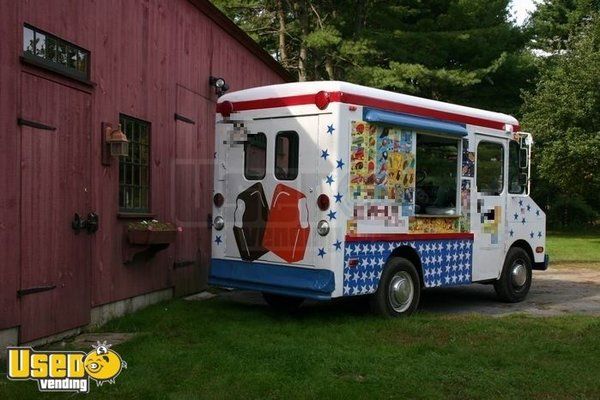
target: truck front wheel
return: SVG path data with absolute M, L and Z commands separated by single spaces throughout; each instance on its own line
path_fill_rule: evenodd
M 494 284 L 494 288 L 501 301 L 513 303 L 519 302 L 525 299 L 530 289 L 532 278 L 532 262 L 528 254 L 524 249 L 517 247 L 513 247 L 508 251 L 501 276 Z
M 398 257 L 394 257 L 389 259 L 385 266 L 376 292 L 371 298 L 371 306 L 374 312 L 383 316 L 392 317 L 402 317 L 411 315 L 417 309 L 420 298 L 421 286 L 419 276 L 415 267 L 409 260 Z

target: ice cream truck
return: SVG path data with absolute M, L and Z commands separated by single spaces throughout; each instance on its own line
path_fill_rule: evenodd
M 517 120 L 508 115 L 341 82 L 331 81 L 282 84 L 248 89 L 222 95 L 217 105 L 211 265 L 208 282 L 213 286 L 260 291 L 269 305 L 287 309 L 299 306 L 304 299 L 328 300 L 345 296 L 369 296 L 374 311 L 386 316 L 408 316 L 417 309 L 422 289 L 479 283 L 493 284 L 500 300 L 508 302 L 522 301 L 530 289 L 533 269 L 545 270 L 549 262 L 545 252 L 545 212 L 528 196 L 532 135 L 521 131 Z

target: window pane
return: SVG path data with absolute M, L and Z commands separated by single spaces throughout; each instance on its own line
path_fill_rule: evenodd
M 456 215 L 458 157 L 459 141 L 455 140 L 422 134 L 417 134 L 416 186 L 415 191 L 415 214 L 438 215 Z
M 144 212 L 149 211 L 149 189 L 150 185 L 149 176 L 149 146 L 140 144 L 141 141 L 149 143 L 149 123 L 125 116 L 121 116 L 120 120 L 121 126 L 129 141 L 129 156 L 120 158 L 120 183 L 122 190 L 125 194 L 124 198 L 120 197 L 119 202 L 120 208 L 125 211 Z
M 50 37 L 48 37 L 46 41 L 46 50 L 45 59 L 49 61 L 56 61 L 57 53 L 57 43 L 55 39 Z
M 249 180 L 259 180 L 265 177 L 266 171 L 266 158 L 267 140 L 265 134 L 261 132 L 257 133 L 258 134 L 248 136 L 248 141 L 245 142 L 244 147 L 244 176 Z
M 298 172 L 299 144 L 298 134 L 294 131 L 285 131 L 283 132 L 279 132 L 276 137 L 275 162 L 275 175 L 278 180 L 292 180 L 296 179 Z
M 524 193 L 526 186 L 520 182 L 520 174 L 525 173 L 527 171 L 520 168 L 520 155 L 521 149 L 519 143 L 511 140 L 509 144 L 509 193 L 514 194 L 520 194 Z
M 33 30 L 27 27 L 24 27 L 23 47 L 23 51 L 27 53 L 34 54 L 35 50 L 34 34 Z
M 489 142 L 480 142 L 477 149 L 477 186 L 478 192 L 488 195 L 499 195 L 503 190 L 503 148 L 502 144 Z
M 40 57 L 45 57 L 46 37 L 45 35 L 39 32 L 35 32 L 35 40 L 34 38 L 35 46 L 35 55 L 39 56 Z
M 57 60 L 58 63 L 65 66 L 67 65 L 68 54 L 67 53 L 67 45 L 63 43 L 59 43 L 58 45 Z

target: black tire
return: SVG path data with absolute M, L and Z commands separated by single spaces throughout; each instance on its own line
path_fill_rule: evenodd
M 300 297 L 295 297 L 276 294 L 272 293 L 262 292 L 263 297 L 266 303 L 274 309 L 281 312 L 288 312 L 288 313 L 296 311 L 301 305 L 305 299 Z
M 528 254 L 524 249 L 517 247 L 511 247 L 506 256 L 501 276 L 494 284 L 494 288 L 500 300 L 505 302 L 514 303 L 519 302 L 525 299 L 530 289 L 532 278 L 532 262 Z M 522 275 L 514 271 L 520 264 L 524 269 L 524 274 Z M 524 283 L 520 283 L 524 278 Z
M 409 260 L 398 257 L 389 258 L 384 268 L 376 293 L 371 296 L 371 307 L 374 313 L 387 317 L 403 317 L 410 316 L 417 308 L 420 300 L 421 282 L 417 271 L 415 267 Z M 405 301 L 399 301 L 398 297 L 394 296 L 392 287 L 399 283 L 406 289 L 410 287 L 412 291 L 412 295 L 404 295 Z M 401 279 L 404 283 L 398 281 Z M 405 283 L 409 286 L 404 286 Z

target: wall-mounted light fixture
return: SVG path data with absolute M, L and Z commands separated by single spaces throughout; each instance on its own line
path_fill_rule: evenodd
M 215 94 L 219 97 L 229 90 L 229 86 L 225 81 L 223 78 L 211 76 L 209 78 L 209 85 L 215 88 Z
M 112 125 L 108 123 L 102 123 L 102 165 L 111 165 L 112 159 L 114 157 L 128 156 L 129 152 L 129 142 L 119 123 L 115 130 Z

